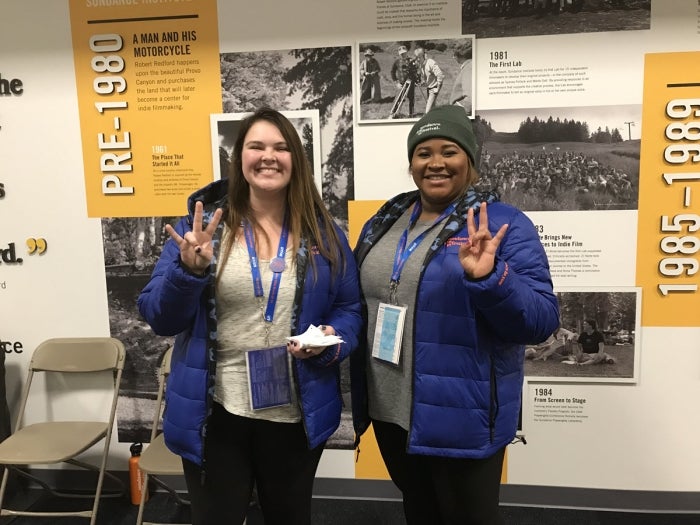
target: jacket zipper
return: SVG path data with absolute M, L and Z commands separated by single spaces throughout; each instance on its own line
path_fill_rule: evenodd
M 495 424 L 498 413 L 498 396 L 495 366 L 491 358 L 490 373 L 490 387 L 491 393 L 490 397 L 489 420 L 489 430 L 490 442 L 493 443 L 495 431 Z

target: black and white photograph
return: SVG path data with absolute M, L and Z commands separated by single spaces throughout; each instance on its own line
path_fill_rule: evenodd
M 237 138 L 241 120 L 250 113 L 211 114 L 212 156 L 214 164 L 215 178 L 225 178 L 229 168 L 233 146 Z M 312 168 L 317 188 L 321 191 L 321 164 L 319 110 L 292 110 L 280 112 L 288 118 L 299 134 L 308 160 Z M 344 393 L 345 408 L 341 417 L 341 426 L 338 430 L 328 441 L 326 447 L 331 448 L 352 448 L 354 439 L 350 410 L 349 379 L 349 372 L 345 362 L 342 366 L 342 389 Z
M 467 34 L 475 34 L 477 38 L 489 38 L 580 33 L 640 30 L 650 30 L 651 0 L 461 0 L 462 18 L 462 33 Z
M 640 346 L 638 336 L 641 323 L 641 292 L 638 288 L 608 289 L 593 289 L 562 291 L 557 292 L 561 316 L 559 328 L 543 343 L 526 347 L 525 354 L 525 377 L 531 381 L 636 382 L 638 374 L 639 350 Z
M 225 172 L 231 147 L 241 115 L 266 105 L 289 114 L 300 133 L 325 202 L 335 220 L 347 231 L 347 201 L 354 198 L 353 173 L 353 115 L 351 85 L 351 47 L 342 47 L 221 54 L 221 77 L 223 104 L 226 115 L 215 115 L 209 120 L 217 123 L 215 133 L 211 128 L 214 172 L 219 177 Z M 172 338 L 156 336 L 138 312 L 136 302 L 138 295 L 148 281 L 168 236 L 164 229 L 166 223 L 174 225 L 180 217 L 144 217 L 140 218 L 106 218 L 102 220 L 110 328 L 110 333 L 122 340 L 128 349 L 117 414 L 119 442 L 148 442 L 157 386 L 157 372 L 161 357 L 172 343 Z M 327 445 L 352 448 L 353 437 L 348 405 L 341 429 Z M 346 389 L 349 393 L 349 380 L 344 373 Z
M 415 121 L 435 106 L 453 104 L 463 107 L 468 116 L 473 117 L 475 104 L 474 95 L 474 50 L 475 40 L 473 34 L 456 38 L 429 40 L 399 40 L 380 42 L 361 42 L 356 47 L 356 72 L 355 89 L 358 111 L 358 123 L 390 123 Z
M 102 218 L 102 225 L 110 330 L 110 334 L 123 342 L 127 350 L 117 409 L 117 434 L 119 442 L 148 442 L 154 413 L 158 381 L 158 369 L 162 357 L 175 338 L 156 336 L 138 311 L 136 302 L 139 294 L 148 281 L 165 242 L 169 237 L 164 228 L 167 223 L 174 225 L 181 217 L 145 217 L 141 218 Z
M 641 118 L 641 105 L 619 105 L 570 108 L 544 108 L 482 111 L 477 114 L 474 123 L 477 140 L 478 190 L 496 189 L 503 201 L 526 211 L 609 210 L 634 210 L 638 207 Z
M 181 217 L 150 217 L 146 218 L 104 218 L 102 222 L 110 328 L 110 334 L 123 342 L 127 351 L 117 410 L 118 441 L 130 443 L 149 442 L 158 384 L 157 375 L 162 356 L 174 342 L 174 338 L 155 335 L 138 311 L 137 298 L 149 279 L 165 243 L 169 238 L 164 228 L 167 223 L 174 227 Z M 344 405 L 339 429 L 327 440 L 326 447 L 337 449 L 353 449 L 354 435 L 351 417 L 348 359 L 341 364 L 341 390 L 343 395 Z
M 223 114 L 211 114 L 210 119 L 211 125 L 212 155 L 214 174 L 214 179 L 226 178 L 229 169 L 233 147 L 237 138 L 241 120 L 250 113 L 225 113 Z M 300 137 L 308 160 L 314 175 L 314 180 L 320 193 L 322 189 L 320 137 L 320 126 L 318 110 L 281 111 L 281 113 L 290 120 Z
M 352 77 L 352 48 L 348 46 L 279 50 L 220 53 L 223 113 L 244 113 L 253 111 L 265 105 L 280 111 L 305 110 L 317 110 L 319 126 L 318 147 L 320 154 L 322 197 L 332 216 L 343 229 L 347 231 L 347 201 L 354 199 L 354 168 Z

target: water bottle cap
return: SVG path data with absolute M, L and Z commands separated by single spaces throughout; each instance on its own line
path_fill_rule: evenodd
M 142 443 L 133 443 L 130 447 L 130 451 L 132 455 L 133 456 L 140 455 L 143 449 L 143 447 Z

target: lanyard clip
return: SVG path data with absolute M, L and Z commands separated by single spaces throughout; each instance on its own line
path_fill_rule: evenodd
M 393 305 L 397 305 L 397 291 L 399 283 L 399 281 L 397 280 L 393 280 L 390 282 L 389 289 L 389 303 Z

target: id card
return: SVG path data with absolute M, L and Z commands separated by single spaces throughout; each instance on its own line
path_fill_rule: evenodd
M 376 325 L 372 349 L 372 356 L 378 359 L 398 365 L 400 357 L 404 323 L 407 310 L 405 306 L 400 306 L 384 303 L 380 303 L 378 308 Z
M 286 345 L 265 349 L 246 351 L 246 359 L 251 409 L 256 410 L 289 405 L 291 404 L 291 388 Z

